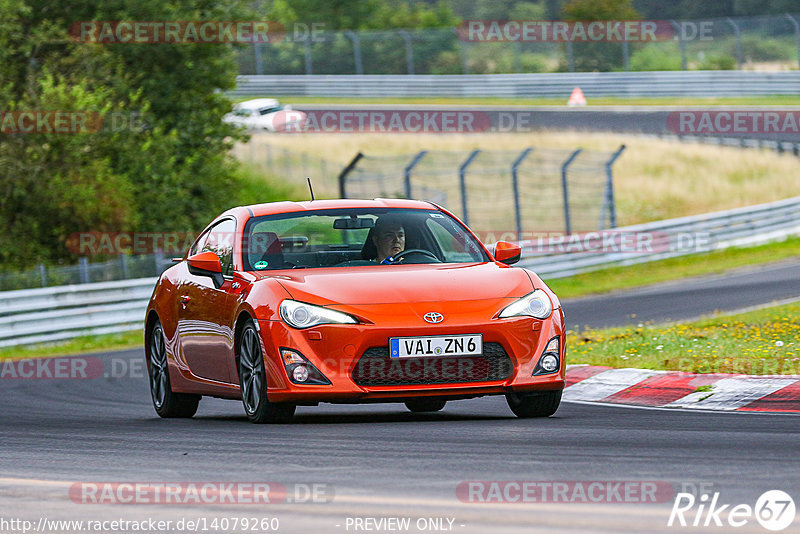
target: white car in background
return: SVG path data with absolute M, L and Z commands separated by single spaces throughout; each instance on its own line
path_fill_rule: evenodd
M 235 104 L 231 113 L 224 115 L 223 122 L 243 126 L 249 130 L 270 131 L 276 132 L 286 130 L 287 126 L 303 122 L 307 115 L 301 111 L 293 111 L 290 105 L 283 106 L 275 99 L 261 98 L 242 102 Z

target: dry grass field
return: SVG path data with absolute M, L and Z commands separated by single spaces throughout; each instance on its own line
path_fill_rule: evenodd
M 624 225 L 721 210 L 772 201 L 800 195 L 800 159 L 792 155 L 780 155 L 770 151 L 677 142 L 635 136 L 594 133 L 537 132 L 522 134 L 467 134 L 459 135 L 423 134 L 255 134 L 250 142 L 252 146 L 238 146 L 236 154 L 247 162 L 252 147 L 258 155 L 267 144 L 313 155 L 343 166 L 359 151 L 373 156 L 407 154 L 422 150 L 521 150 L 527 147 L 562 149 L 581 148 L 611 152 L 624 143 L 628 148 L 613 167 L 619 224 Z M 320 184 L 320 190 L 336 190 L 335 183 Z

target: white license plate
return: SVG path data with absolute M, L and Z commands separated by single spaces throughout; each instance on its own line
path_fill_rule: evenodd
M 482 334 L 469 334 L 464 335 L 421 337 L 411 337 L 389 338 L 390 358 L 425 357 L 482 355 Z

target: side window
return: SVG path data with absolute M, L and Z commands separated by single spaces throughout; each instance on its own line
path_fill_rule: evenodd
M 205 233 L 194 243 L 189 252 L 189 257 L 197 254 L 203 250 L 203 246 L 208 237 L 208 233 Z
M 447 262 L 463 262 L 482 261 L 482 255 L 469 240 L 469 238 L 451 221 L 447 219 L 427 219 L 427 226 L 432 233 L 445 256 Z
M 227 219 L 212 227 L 209 232 L 200 252 L 212 251 L 219 256 L 221 262 L 223 275 L 230 276 L 233 271 L 233 249 L 235 229 L 235 220 Z

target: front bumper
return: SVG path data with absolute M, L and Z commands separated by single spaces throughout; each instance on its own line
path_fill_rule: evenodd
M 384 324 L 324 325 L 303 330 L 292 329 L 281 321 L 263 320 L 258 321 L 264 347 L 268 398 L 273 402 L 311 403 L 322 402 L 368 402 L 422 396 L 463 397 L 543 390 L 562 390 L 565 386 L 565 330 L 562 310 L 558 307 L 546 321 L 523 317 L 493 320 L 487 322 L 435 325 Z M 489 351 L 496 355 L 489 358 L 478 357 L 416 358 L 392 359 L 388 357 L 388 339 L 394 337 L 456 335 L 482 333 L 485 356 Z M 289 348 L 299 352 L 330 380 L 330 385 L 295 384 L 290 381 L 279 354 L 280 348 Z M 535 367 L 549 340 L 560 335 L 560 367 L 555 373 L 532 376 Z M 365 371 L 364 357 L 371 359 Z

